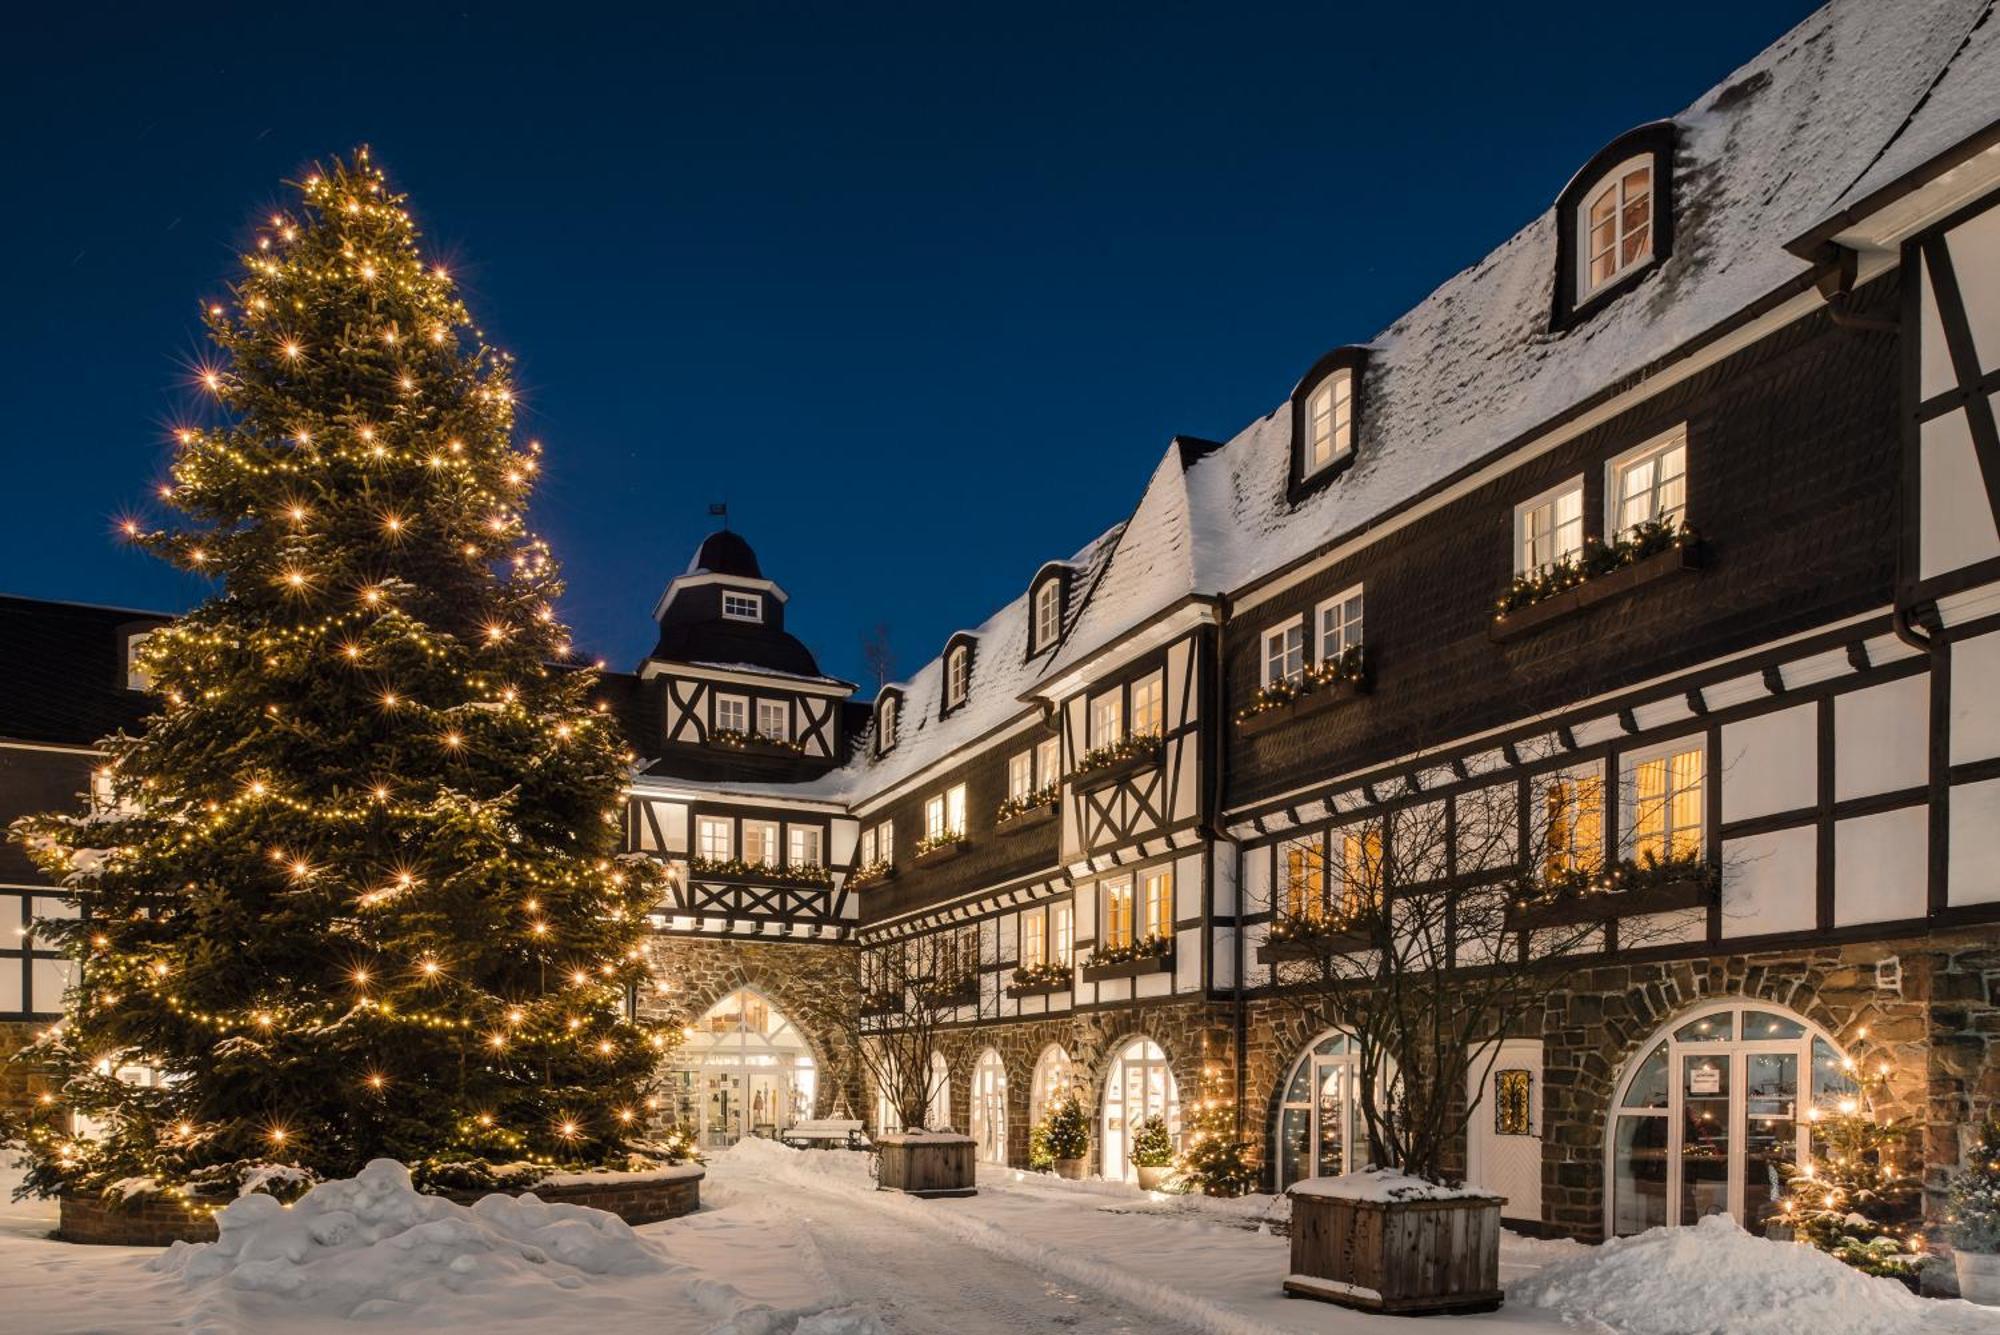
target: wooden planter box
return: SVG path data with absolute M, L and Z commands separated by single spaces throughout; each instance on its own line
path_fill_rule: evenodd
M 938 846 L 913 856 L 911 860 L 913 866 L 926 867 L 947 861 L 958 856 L 968 846 L 963 839 Z
M 760 737 L 753 737 L 740 742 L 733 742 L 709 740 L 704 744 L 711 750 L 732 754 L 798 759 L 804 757 L 804 752 L 792 745 Z
M 1083 967 L 1083 979 L 1088 982 L 1096 982 L 1119 979 L 1134 978 L 1146 975 L 1169 972 L 1173 964 L 1173 958 L 1170 954 L 1112 963 L 1086 963 Z
M 920 1004 L 935 1009 L 944 1009 L 977 1004 L 979 999 L 979 984 L 976 978 L 950 988 L 920 994 L 917 999 Z
M 1072 785 L 1081 791 L 1093 791 L 1156 766 L 1161 762 L 1161 748 L 1157 744 L 1150 749 L 1072 776 Z
M 888 870 L 863 879 L 857 875 L 850 876 L 844 887 L 851 890 L 860 890 L 884 884 L 895 879 L 897 875 L 897 869 L 892 866 Z
M 1370 940 L 1366 933 L 1357 931 L 1312 938 L 1267 942 L 1257 948 L 1257 962 L 1267 965 L 1284 962 L 1311 961 L 1326 955 L 1354 953 L 1369 948 Z
M 1052 994 L 1072 990 L 1074 983 L 1072 974 L 1059 979 L 1018 983 L 1010 982 L 1005 989 L 1006 995 L 1016 998 Z
M 1489 636 L 1494 642 L 1505 643 L 1606 600 L 1618 597 L 1640 586 L 1701 568 L 1700 546 L 1691 544 L 1660 552 L 1635 563 L 1586 580 L 1568 590 L 1497 616 L 1490 625 Z
M 1059 813 L 1060 807 L 1059 802 L 1051 802 L 1030 808 L 1006 820 L 996 822 L 995 833 L 1002 836 L 1010 836 L 1027 829 L 1037 827 L 1053 821 Z
M 218 1238 L 218 1222 L 204 1209 L 193 1209 L 176 1199 L 148 1197 L 115 1206 L 96 1197 L 60 1197 L 57 1238 L 74 1243 L 132 1246 L 163 1247 L 176 1241 L 211 1242 Z M 699 1185 L 705 1174 L 699 1166 L 690 1164 L 663 1175 L 605 1173 L 600 1180 L 537 1186 L 520 1193 L 456 1190 L 430 1192 L 463 1205 L 471 1205 L 488 1194 L 518 1195 L 531 1193 L 544 1202 L 586 1205 L 608 1211 L 634 1226 L 691 1213 L 699 1208 Z
M 1321 712 L 1339 703 L 1370 693 L 1373 685 L 1365 678 L 1359 681 L 1343 679 L 1320 685 L 1284 704 L 1238 719 L 1237 727 L 1244 736 L 1256 736 L 1297 719 Z
M 1496 1310 L 1504 1300 L 1497 1269 L 1502 1198 L 1489 1196 L 1442 1200 L 1379 1201 L 1293 1192 L 1290 1271 L 1283 1284 L 1287 1296 L 1309 1297 L 1367 1311 L 1409 1315 Z
M 969 1136 L 945 1134 L 914 1134 L 894 1133 L 876 1138 L 879 1155 L 878 1189 L 899 1191 L 919 1197 L 960 1197 L 976 1195 L 976 1142 Z
M 1632 889 L 1582 894 L 1557 901 L 1509 907 L 1506 919 L 1510 928 L 1516 930 L 1606 922 L 1619 916 L 1649 914 L 1708 907 L 1715 901 L 1716 887 L 1710 880 L 1691 878 Z

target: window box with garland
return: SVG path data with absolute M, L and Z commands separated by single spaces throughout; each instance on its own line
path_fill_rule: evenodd
M 804 754 L 806 748 L 802 742 L 755 733 L 728 729 L 717 729 L 708 734 L 706 745 L 711 748 L 742 753 L 790 757 Z
M 1346 914 L 1308 917 L 1282 916 L 1272 921 L 1265 943 L 1258 947 L 1257 960 L 1261 964 L 1315 960 L 1335 955 L 1355 953 L 1369 948 L 1373 938 L 1366 925 Z
M 856 867 L 850 875 L 846 884 L 848 889 L 860 889 L 883 883 L 894 878 L 896 874 L 896 868 L 892 861 L 883 858 Z
M 862 1018 L 876 1018 L 902 1014 L 905 1010 L 905 997 L 900 990 L 877 989 L 864 991 L 860 999 L 859 1013 Z
M 1546 625 L 1650 583 L 1702 568 L 1703 550 L 1698 534 L 1686 524 L 1655 521 L 1638 525 L 1609 543 L 1587 537 L 1580 555 L 1516 576 L 1498 601 L 1489 633 L 1493 641 L 1503 643 L 1539 630 Z
M 1137 940 L 1127 945 L 1099 947 L 1083 967 L 1084 981 L 1094 982 L 1135 977 L 1170 971 L 1173 963 L 1174 939 L 1167 935 L 1156 935 Z
M 1072 784 L 1084 790 L 1092 790 L 1159 764 L 1162 748 L 1161 737 L 1157 732 L 1127 736 L 1085 752 L 1079 759 L 1070 776 Z
M 1372 668 L 1364 645 L 1352 645 L 1335 658 L 1311 664 L 1297 677 L 1279 680 L 1258 689 L 1251 702 L 1237 711 L 1235 721 L 1244 736 L 1258 735 L 1299 717 L 1316 713 L 1342 701 L 1370 693 L 1373 684 Z
M 913 866 L 926 867 L 947 861 L 957 856 L 968 846 L 962 834 L 948 830 L 939 835 L 921 837 L 916 841 L 911 860 Z
M 833 874 L 829 868 L 819 865 L 788 866 L 748 862 L 740 858 L 714 859 L 693 856 L 688 859 L 688 874 L 691 879 L 755 882 L 765 884 L 831 887 Z
M 1020 797 L 1010 797 L 1000 804 L 995 814 L 995 833 L 1002 835 L 1011 835 L 1026 829 L 1044 824 L 1054 819 L 1059 811 L 1059 784 L 1053 781 Z
M 911 980 L 911 992 L 919 1005 L 933 1009 L 949 1009 L 967 1005 L 976 1005 L 979 999 L 980 983 L 978 974 L 968 973 L 941 983 L 928 978 Z
M 1015 970 L 1005 990 L 1007 995 L 1016 998 L 1057 993 L 1071 990 L 1073 986 L 1073 968 L 1067 963 L 1051 962 L 1046 964 L 1025 966 Z
M 1721 880 L 1720 871 L 1698 856 L 1656 859 L 1649 855 L 1641 860 L 1626 859 L 1601 869 L 1576 869 L 1550 875 L 1520 886 L 1508 910 L 1508 924 L 1516 930 L 1581 925 L 1609 921 L 1617 917 L 1706 908 L 1718 903 Z

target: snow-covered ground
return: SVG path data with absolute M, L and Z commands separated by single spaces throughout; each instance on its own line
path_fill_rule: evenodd
M 874 1191 L 864 1154 L 795 1151 L 751 1141 L 712 1161 L 699 1215 L 633 1230 L 588 1212 L 496 1201 L 470 1211 L 410 1196 L 390 1170 L 288 1211 L 253 1203 L 216 1248 L 160 1251 L 69 1246 L 46 1238 L 53 1212 L 44 1204 L 0 1204 L 0 1330 L 30 1332 L 413 1330 L 476 1326 L 484 1334 L 556 1329 L 696 1335 L 880 1335 L 884 1332 L 1247 1332 L 1410 1332 L 1411 1324 L 1280 1296 L 1288 1243 L 1268 1228 L 1287 1203 L 1267 1197 L 1225 1202 L 1147 1195 L 1127 1187 L 983 1169 L 980 1196 L 927 1202 Z M 1595 1248 L 1506 1237 L 1501 1262 L 1510 1302 L 1498 1313 L 1449 1320 L 1481 1333 L 1579 1331 L 1748 1335 L 1805 1329 L 1851 1335 L 2000 1335 L 2000 1312 L 1916 1299 L 1889 1282 L 1870 1280 L 1804 1248 L 1773 1244 L 1717 1222 Z

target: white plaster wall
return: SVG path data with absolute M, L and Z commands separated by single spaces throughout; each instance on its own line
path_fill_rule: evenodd
M 1928 807 L 1914 807 L 1838 821 L 1835 834 L 1835 923 L 1839 925 L 1924 917 L 1927 908 Z
M 1961 408 L 1922 424 L 1919 453 L 1921 518 L 1919 539 L 1921 575 L 1926 579 L 2000 554 L 2000 541 L 1974 453 L 1965 409 Z
M 1726 823 L 1815 805 L 1817 798 L 1817 706 L 1807 704 L 1725 725 L 1722 730 L 1721 751 L 1722 817 Z
M 1920 675 L 1843 694 L 1835 698 L 1835 797 L 1839 800 L 1924 785 L 1928 780 L 1929 715 L 1928 710 L 1929 677 Z
M 1816 836 L 1813 828 L 1802 827 L 1724 842 L 1723 854 L 1722 933 L 1734 937 L 1811 929 L 1816 922 Z
M 1952 675 L 1950 761 L 1957 764 L 2000 756 L 2000 632 L 1953 643 L 1950 650 Z
M 2000 902 L 2000 779 L 1951 787 L 1949 799 L 1949 852 L 1947 868 L 1948 904 L 1955 905 Z
M 1965 304 L 1980 371 L 1989 372 L 2000 366 L 2000 207 L 1993 207 L 1953 228 L 1945 237 L 1961 297 Z

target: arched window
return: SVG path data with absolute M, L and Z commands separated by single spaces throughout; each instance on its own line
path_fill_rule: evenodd
M 817 1070 L 803 1032 L 759 992 L 741 988 L 714 1004 L 691 1028 L 671 1057 L 666 1075 L 676 1123 L 696 1133 L 703 1148 L 723 1149 L 750 1133 L 773 1136 L 814 1113 Z
M 1062 621 L 1064 585 L 1061 576 L 1051 575 L 1036 587 L 1033 598 L 1033 620 L 1031 630 L 1030 653 L 1038 653 L 1053 646 L 1060 635 Z
M 1032 1076 L 1029 1107 L 1030 1123 L 1039 1123 L 1057 1099 L 1069 1090 L 1073 1082 L 1073 1069 L 1070 1057 L 1060 1045 L 1050 1044 L 1040 1054 Z
M 949 1068 L 943 1054 L 934 1051 L 931 1056 L 931 1073 L 926 1120 L 928 1130 L 949 1130 L 952 1115 Z
M 1004 1166 L 1008 1158 L 1007 1099 L 1007 1082 L 1003 1060 L 995 1049 L 989 1047 L 983 1051 L 975 1065 L 971 1088 L 970 1133 L 977 1143 L 981 1161 Z
M 1557 333 L 1581 322 L 1671 255 L 1674 237 L 1672 168 L 1676 133 L 1673 122 L 1657 122 L 1626 133 L 1598 152 L 1568 183 L 1555 202 L 1556 269 L 1550 325 Z
M 899 711 L 901 697 L 899 692 L 884 690 L 879 694 L 876 706 L 876 754 L 885 754 L 894 748 L 898 739 Z
M 1825 1032 L 1779 1005 L 1738 999 L 1712 1003 L 1682 1014 L 1643 1045 L 1620 1077 L 1607 1123 L 1607 1234 L 1630 1235 L 1655 1226 L 1690 1224 L 1709 1214 L 1728 1213 L 1747 1228 L 1758 1229 L 1780 1195 L 1780 1165 L 1802 1162 L 1808 1151 L 1809 1121 L 1803 1112 L 1859 1097 L 1851 1063 Z
M 1313 1177 L 1339 1175 L 1365 1165 L 1370 1159 L 1366 1122 L 1359 1103 L 1358 1057 L 1354 1041 L 1339 1031 L 1327 1031 L 1309 1043 L 1295 1060 L 1283 1084 L 1273 1140 L 1278 1190 Z
M 1108 1180 L 1136 1180 L 1136 1174 L 1128 1158 L 1131 1136 L 1148 1117 L 1159 1116 L 1166 1120 L 1170 1135 L 1177 1144 L 1181 1128 L 1177 1085 L 1163 1049 L 1149 1038 L 1133 1038 L 1117 1051 L 1106 1081 L 1102 1119 L 1102 1175 Z
M 1294 504 L 1341 472 L 1354 459 L 1357 423 L 1357 395 L 1368 352 L 1362 347 L 1342 347 L 1324 354 L 1295 385 L 1290 402 L 1291 435 L 1288 497 Z
M 1650 261 L 1653 256 L 1652 201 L 1653 167 L 1651 155 L 1638 155 L 1616 165 L 1585 194 L 1576 223 L 1580 239 L 1578 287 L 1579 298 L 1586 300 L 1618 278 Z

